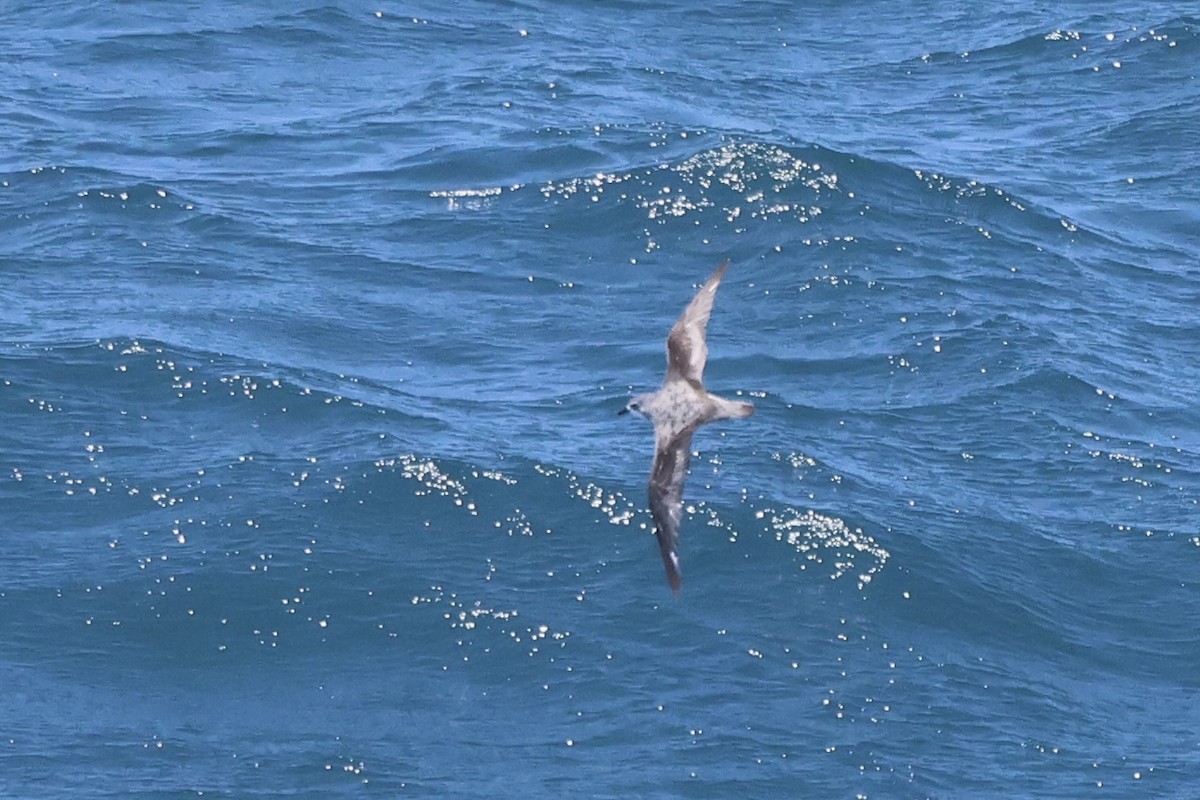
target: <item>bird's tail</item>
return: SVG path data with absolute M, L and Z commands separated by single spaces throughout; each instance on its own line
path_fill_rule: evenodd
M 754 414 L 755 408 L 751 403 L 736 401 L 732 401 L 722 398 L 714 397 L 718 405 L 716 419 L 743 418 L 749 417 Z

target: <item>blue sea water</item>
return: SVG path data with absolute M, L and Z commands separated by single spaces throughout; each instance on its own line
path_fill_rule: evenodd
M 1194 2 L 842 3 L 234 3 L 7 3 L 0 83 L 0 796 L 17 798 L 480 797 L 1196 797 L 1200 780 L 1200 23 Z M 685 494 L 682 597 L 670 596 L 651 532 L 645 491 L 651 430 L 615 412 L 661 379 L 666 328 L 722 258 L 733 260 L 710 325 L 709 388 L 757 404 L 755 417 L 702 429 Z

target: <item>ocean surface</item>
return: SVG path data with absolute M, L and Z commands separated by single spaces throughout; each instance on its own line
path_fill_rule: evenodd
M 41 3 L 7 2 L 0 91 L 0 796 L 7 798 L 1076 798 L 1196 798 L 1200 779 L 1200 15 L 1190 2 L 842 3 L 547 2 Z M 706 427 L 696 435 L 682 531 L 683 592 L 673 599 L 655 546 L 645 492 L 653 439 L 645 421 L 615 413 L 662 379 L 664 335 L 697 286 L 724 257 L 732 261 L 709 328 L 708 388 L 757 404 L 755 417 Z

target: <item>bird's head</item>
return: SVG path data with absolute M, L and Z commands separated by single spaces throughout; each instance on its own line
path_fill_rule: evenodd
M 630 412 L 634 412 L 644 416 L 645 412 L 643 409 L 643 405 L 649 395 L 642 395 L 634 396 L 618 414 L 626 414 Z

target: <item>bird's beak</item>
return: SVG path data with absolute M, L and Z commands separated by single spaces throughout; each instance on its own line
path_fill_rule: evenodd
M 629 413 L 630 410 L 627 406 L 618 411 L 618 415 L 623 415 Z

